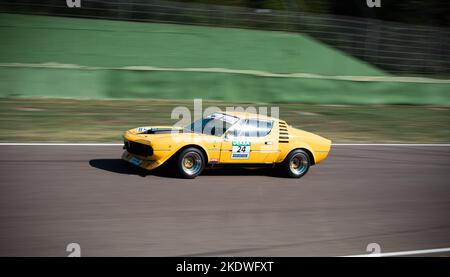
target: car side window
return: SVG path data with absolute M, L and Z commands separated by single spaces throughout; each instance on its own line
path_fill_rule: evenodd
M 265 120 L 248 119 L 241 123 L 237 124 L 237 126 L 231 130 L 230 135 L 234 137 L 264 137 L 268 135 L 271 131 L 273 126 L 273 122 Z
M 273 122 L 271 121 L 258 121 L 258 136 L 260 137 L 264 137 L 270 134 L 272 130 L 273 126 Z
M 240 121 L 236 123 L 233 127 L 230 128 L 228 132 L 227 132 L 230 137 L 239 137 L 243 131 L 243 127 L 245 124 L 245 120 L 240 120 Z

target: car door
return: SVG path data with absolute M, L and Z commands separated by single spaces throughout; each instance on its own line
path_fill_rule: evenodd
M 222 163 L 240 163 L 244 164 L 271 163 L 275 160 L 278 154 L 278 141 L 274 139 L 274 135 L 272 131 L 273 126 L 273 122 L 268 120 L 247 119 L 243 119 L 231 128 L 225 135 L 221 145 L 220 157 L 219 162 Z

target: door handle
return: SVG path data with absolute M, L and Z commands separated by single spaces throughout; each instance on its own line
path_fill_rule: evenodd
M 267 141 L 263 144 L 267 145 L 271 145 L 274 143 L 271 141 Z

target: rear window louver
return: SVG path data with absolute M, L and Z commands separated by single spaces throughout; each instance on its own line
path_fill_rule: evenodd
M 282 121 L 280 121 L 279 124 L 279 143 L 289 143 L 289 139 L 288 128 L 286 122 Z

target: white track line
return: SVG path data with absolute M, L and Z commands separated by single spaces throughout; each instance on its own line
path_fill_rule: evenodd
M 438 248 L 440 249 L 436 249 L 416 250 L 408 251 L 392 252 L 376 254 L 365 254 L 359 255 L 341 256 L 344 257 L 385 257 L 404 256 L 417 255 L 426 254 L 439 253 L 450 252 L 450 248 Z
M 124 143 L 44 143 L 46 142 L 38 143 L 14 143 L 0 143 L 0 146 L 122 146 Z M 331 146 L 380 146 L 385 147 L 383 146 L 392 147 L 450 147 L 450 144 L 380 144 L 356 144 L 336 143 Z

